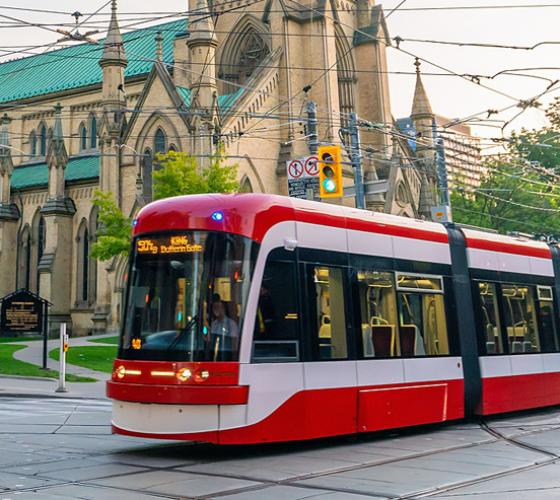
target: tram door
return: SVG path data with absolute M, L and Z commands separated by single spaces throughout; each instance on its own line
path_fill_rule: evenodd
M 312 432 L 327 435 L 356 432 L 357 397 L 356 392 L 356 363 L 353 349 L 349 341 L 351 317 L 348 308 L 349 301 L 348 284 L 348 268 L 308 263 L 305 267 L 305 277 L 307 281 L 307 325 L 309 356 L 311 360 L 304 365 L 304 384 L 308 396 L 306 421 L 310 423 Z

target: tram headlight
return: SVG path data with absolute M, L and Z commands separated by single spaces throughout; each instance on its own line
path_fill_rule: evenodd
M 126 370 L 124 366 L 122 365 L 121 365 L 116 368 L 114 373 L 118 379 L 123 379 L 126 373 Z
M 200 370 L 195 373 L 193 379 L 197 382 L 202 382 L 209 378 L 209 372 L 206 370 Z
M 191 369 L 187 368 L 181 368 L 177 373 L 176 375 L 178 379 L 179 380 L 183 382 L 189 380 L 192 375 Z

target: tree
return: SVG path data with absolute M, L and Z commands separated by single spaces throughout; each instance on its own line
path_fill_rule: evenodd
M 236 179 L 238 165 L 225 165 L 226 159 L 222 151 L 209 159 L 209 164 L 203 168 L 199 168 L 195 157 L 184 153 L 171 151 L 166 154 L 160 154 L 157 158 L 160 168 L 153 171 L 153 196 L 155 200 L 182 195 L 208 193 L 229 193 L 238 191 L 239 185 Z M 100 228 L 97 240 L 92 247 L 91 257 L 104 261 L 117 256 L 127 256 L 130 249 L 130 238 L 132 226 L 132 220 L 124 215 L 116 203 L 112 194 L 96 191 L 93 202 L 98 207 Z
M 112 193 L 97 190 L 94 195 L 93 203 L 98 209 L 98 214 L 99 227 L 97 239 L 92 246 L 91 256 L 96 259 L 103 261 L 109 260 L 113 257 L 121 255 L 126 256 L 130 249 L 130 237 L 132 226 L 132 221 L 124 215 L 118 206 Z
M 560 236 L 560 190 L 556 186 L 550 174 L 546 175 L 536 166 L 527 161 L 518 157 L 510 158 L 488 160 L 485 165 L 486 174 L 478 188 L 460 186 L 454 189 L 451 195 L 451 205 L 456 222 L 493 229 L 503 233 L 512 231 Z
M 239 190 L 239 184 L 236 179 L 237 175 L 237 165 L 225 165 L 225 157 L 222 152 L 210 158 L 208 166 L 200 169 L 197 164 L 196 158 L 185 153 L 171 151 L 166 154 L 158 155 L 158 160 L 161 167 L 153 172 L 153 196 L 155 200 L 182 195 L 206 193 L 231 193 Z

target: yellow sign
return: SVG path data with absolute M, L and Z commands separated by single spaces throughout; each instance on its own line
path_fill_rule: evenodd
M 148 254 L 152 255 L 167 254 L 199 253 L 203 251 L 203 246 L 198 243 L 192 243 L 187 235 L 177 235 L 177 236 L 150 238 L 144 238 L 138 239 L 136 247 L 138 254 Z

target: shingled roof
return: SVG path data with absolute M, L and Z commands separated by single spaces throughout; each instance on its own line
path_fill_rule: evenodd
M 41 54 L 0 63 L 0 103 L 8 103 L 52 93 L 64 91 L 102 83 L 102 74 L 99 62 L 103 49 L 103 39 L 99 45 L 85 44 L 75 45 Z M 178 20 L 128 32 L 123 37 L 128 63 L 125 73 L 126 78 L 150 73 L 155 55 L 155 38 L 157 31 L 163 34 L 163 62 L 173 64 L 173 41 L 176 36 L 186 32 L 186 20 Z
M 40 162 L 16 167 L 13 171 L 11 182 L 12 189 L 17 190 L 42 187 L 48 185 L 48 165 L 44 162 Z M 78 156 L 70 158 L 65 170 L 65 178 L 66 182 L 71 182 L 84 181 L 98 178 L 99 174 L 99 167 L 100 159 L 99 155 L 90 155 L 88 156 Z

